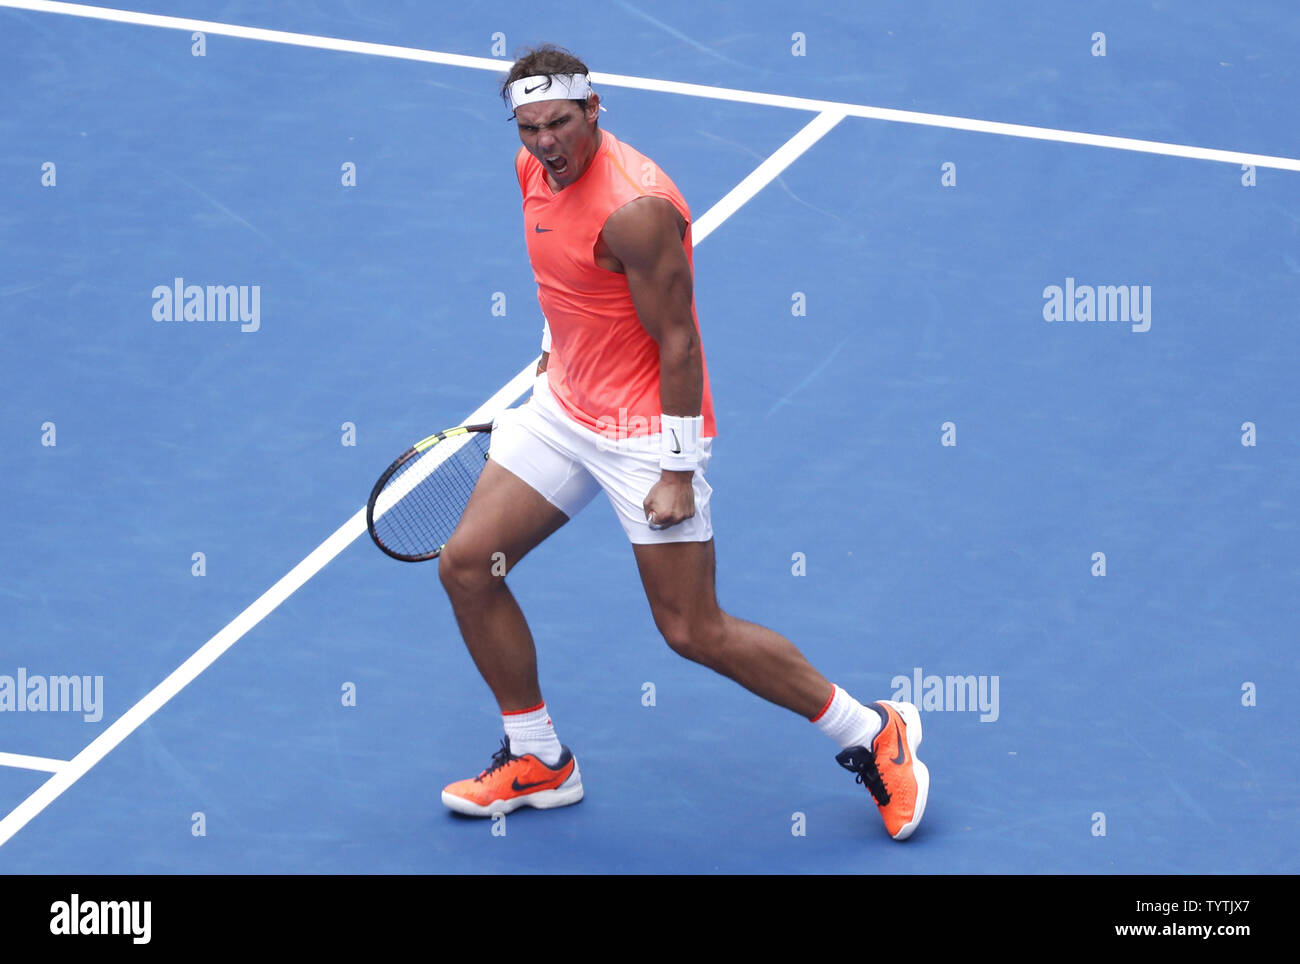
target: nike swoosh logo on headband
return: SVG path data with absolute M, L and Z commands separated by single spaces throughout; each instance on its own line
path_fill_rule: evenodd
M 524 94 L 526 95 L 530 94 L 534 91 L 539 89 L 545 86 L 545 82 L 531 87 L 524 87 Z

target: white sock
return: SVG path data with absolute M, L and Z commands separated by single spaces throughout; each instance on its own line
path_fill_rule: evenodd
M 842 750 L 856 745 L 870 748 L 871 742 L 883 726 L 883 721 L 879 712 L 873 707 L 861 704 L 840 687 L 834 685 L 832 697 L 820 714 L 812 720 L 823 733 L 840 744 Z
M 511 753 L 517 757 L 531 753 L 548 766 L 554 766 L 562 755 L 563 750 L 556 734 L 544 701 L 537 706 L 525 710 L 503 713 L 503 720 L 506 734 L 510 742 Z

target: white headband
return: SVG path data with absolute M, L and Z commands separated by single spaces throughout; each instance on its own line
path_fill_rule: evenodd
M 516 110 L 520 106 L 537 102 L 552 100 L 586 100 L 593 91 L 587 74 L 557 74 L 555 75 L 538 75 L 520 79 L 510 84 L 508 90 L 511 109 Z

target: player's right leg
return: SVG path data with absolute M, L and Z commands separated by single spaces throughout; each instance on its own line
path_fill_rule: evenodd
M 541 703 L 533 638 L 522 613 L 505 582 L 505 574 L 529 552 L 569 520 L 562 511 L 505 468 L 489 459 L 473 492 L 461 520 L 439 558 L 439 576 L 451 602 L 456 619 L 469 652 L 503 712 L 515 711 Z
M 457 527 L 440 556 L 439 572 L 469 652 L 500 706 L 506 737 L 489 766 L 476 777 L 450 784 L 442 793 L 443 804 L 460 813 L 483 816 L 527 806 L 546 808 L 576 803 L 583 795 L 580 772 L 571 752 L 559 743 L 540 692 L 535 644 L 521 610 L 505 582 L 505 575 L 534 548 L 585 506 L 600 487 L 548 437 L 547 425 L 528 404 L 501 417 L 493 434 L 489 459 Z

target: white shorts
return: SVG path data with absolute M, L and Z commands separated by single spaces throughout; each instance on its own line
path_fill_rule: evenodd
M 632 544 L 650 544 L 709 541 L 713 536 L 710 515 L 711 489 L 704 476 L 711 454 L 712 438 L 700 439 L 700 462 L 693 478 L 695 516 L 678 524 L 661 530 L 651 529 L 646 518 L 643 501 L 661 475 L 660 463 L 661 443 L 659 434 L 614 440 L 591 431 L 569 417 L 550 393 L 544 373 L 535 380 L 533 395 L 523 406 L 501 413 L 491 434 L 490 458 L 534 489 L 571 519 L 603 489 Z

